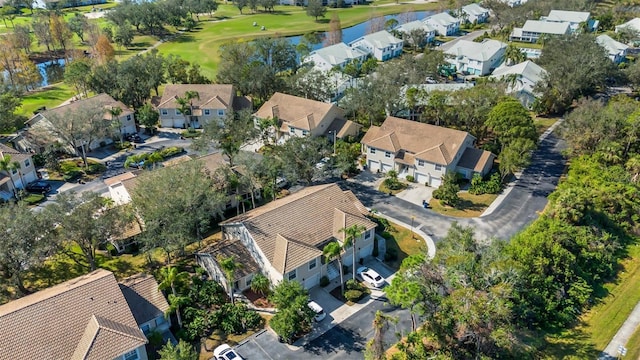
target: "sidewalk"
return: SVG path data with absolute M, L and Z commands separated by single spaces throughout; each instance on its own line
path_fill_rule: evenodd
M 618 359 L 619 352 L 619 348 L 625 346 L 640 324 L 640 301 L 634 308 L 610 342 L 598 358 L 600 360 L 605 360 Z

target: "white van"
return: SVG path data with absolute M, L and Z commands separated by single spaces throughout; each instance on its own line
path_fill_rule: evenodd
M 316 316 L 315 314 L 314 321 L 318 322 L 322 321 L 326 316 L 326 314 L 320 305 L 313 301 L 309 301 L 308 303 L 308 307 L 315 312 Z

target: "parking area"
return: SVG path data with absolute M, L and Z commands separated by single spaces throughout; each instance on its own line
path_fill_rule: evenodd
M 396 197 L 423 207 L 423 201 L 430 202 L 434 188 L 425 186 L 424 184 L 411 183 L 407 189 L 397 194 L 396 193 Z

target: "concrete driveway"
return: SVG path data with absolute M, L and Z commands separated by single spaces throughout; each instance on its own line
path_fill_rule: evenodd
M 410 183 L 407 189 L 395 195 L 396 197 L 416 205 L 422 206 L 424 200 L 428 203 L 431 199 L 434 188 L 425 186 L 424 184 Z

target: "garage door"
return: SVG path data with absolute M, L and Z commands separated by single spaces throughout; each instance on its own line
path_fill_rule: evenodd
M 360 258 L 364 258 L 371 255 L 373 250 L 373 244 L 370 244 L 360 250 L 359 256 Z
M 387 172 L 393 169 L 392 165 L 382 163 L 382 166 L 381 171 L 386 173 Z
M 319 284 L 319 274 L 316 274 L 312 276 L 304 281 L 304 287 L 307 289 L 309 289 Z
M 436 188 L 440 186 L 442 182 L 441 178 L 437 178 L 433 177 L 432 176 L 430 186 Z
M 370 170 L 370 171 L 375 172 L 379 170 L 380 168 L 380 163 L 377 161 L 369 160 L 369 162 L 368 166 Z
M 427 184 L 427 183 L 429 180 L 429 176 L 425 174 L 415 172 L 415 179 L 417 183 L 422 184 Z

